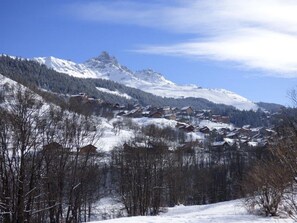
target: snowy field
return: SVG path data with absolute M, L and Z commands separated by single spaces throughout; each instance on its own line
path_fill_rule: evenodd
M 148 216 L 130 217 L 126 217 L 115 219 L 103 221 L 97 221 L 92 223 L 130 223 L 248 223 L 252 222 L 259 223 L 264 223 L 268 222 L 273 223 L 291 223 L 294 221 L 288 218 L 270 217 L 264 217 L 252 215 L 247 212 L 244 207 L 241 200 L 236 200 L 234 201 L 222 202 L 220 203 L 207 205 L 189 206 L 177 206 L 172 208 L 168 208 L 168 210 L 166 213 L 162 213 L 158 216 Z

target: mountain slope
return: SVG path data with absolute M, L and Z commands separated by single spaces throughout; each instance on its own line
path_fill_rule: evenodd
M 46 92 L 52 92 L 56 95 L 64 97 L 82 92 L 86 93 L 88 96 L 100 99 L 110 103 L 116 103 L 124 105 L 139 103 L 141 105 L 145 106 L 149 105 L 159 107 L 168 106 L 180 108 L 191 105 L 193 109 L 199 110 L 200 109 L 207 109 L 224 111 L 227 110 L 232 110 L 231 106 L 228 106 L 220 104 L 215 104 L 205 99 L 199 98 L 193 98 L 177 99 L 160 97 L 140 90 L 135 88 L 128 87 L 122 84 L 111 81 L 110 80 L 102 79 L 78 78 L 60 73 L 41 64 L 35 61 L 13 58 L 9 56 L 0 56 L 0 73 L 5 76 L 22 84 L 30 88 L 38 89 L 42 89 Z
M 59 72 L 68 74 L 68 75 L 80 78 L 98 78 L 110 80 L 154 94 L 158 96 L 177 98 L 185 98 L 189 97 L 206 99 L 214 103 L 219 104 L 231 105 L 241 110 L 254 110 L 258 109 L 258 105 L 239 95 L 223 89 L 208 89 L 199 87 L 195 85 L 178 85 L 168 80 L 162 75 L 150 69 L 136 72 L 131 71 L 126 67 L 118 63 L 117 59 L 104 52 L 99 56 L 88 60 L 84 63 L 80 64 L 72 62 L 73 61 L 64 60 L 52 57 L 44 57 L 34 58 L 34 60 L 51 68 Z

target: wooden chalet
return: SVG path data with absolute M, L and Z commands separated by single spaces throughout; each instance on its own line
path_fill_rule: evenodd
M 191 115 L 192 115 L 194 111 L 191 106 L 187 106 L 182 108 L 181 109 L 182 114 Z
M 87 145 L 83 147 L 82 146 L 79 150 L 79 152 L 82 156 L 82 154 L 97 154 L 97 147 L 94 146 L 90 144 L 88 145 Z

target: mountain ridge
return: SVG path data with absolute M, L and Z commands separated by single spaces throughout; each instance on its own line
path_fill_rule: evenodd
M 134 72 L 125 66 L 121 65 L 115 57 L 109 55 L 107 52 L 103 51 L 99 56 L 90 59 L 83 63 L 78 63 L 53 57 L 38 57 L 31 59 L 45 65 L 49 68 L 56 70 L 58 72 L 68 74 L 68 75 L 80 78 L 91 78 L 98 79 L 98 78 L 110 80 L 123 84 L 130 87 L 136 88 L 149 93 L 164 97 L 173 98 L 185 98 L 189 97 L 198 98 L 203 98 L 217 104 L 223 104 L 235 107 L 240 110 L 256 110 L 260 107 L 251 101 L 233 92 L 223 89 L 210 89 L 204 88 L 194 85 L 178 85 L 167 79 L 161 74 L 150 69 L 146 69 Z

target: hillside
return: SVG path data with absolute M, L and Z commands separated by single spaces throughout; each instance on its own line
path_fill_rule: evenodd
M 150 69 L 134 72 L 119 63 L 116 58 L 111 56 L 106 52 L 102 52 L 102 54 L 97 57 L 88 60 L 84 63 L 79 64 L 74 62 L 53 57 L 40 57 L 32 59 L 38 62 L 61 73 L 65 73 L 71 76 L 81 78 L 92 78 L 97 79 L 99 78 L 114 81 L 130 87 L 136 88 L 155 95 L 170 98 L 202 98 L 217 104 L 222 104 L 236 107 L 237 109 L 244 110 L 257 110 L 258 106 L 254 103 L 243 97 L 237 94 L 224 89 L 210 89 L 204 88 L 194 85 L 178 85 L 168 80 L 161 74 Z
M 255 223 L 262 223 L 266 222 L 277 223 L 288 223 L 295 222 L 291 219 L 287 218 L 269 218 L 261 216 L 257 216 L 247 213 L 243 205 L 243 200 L 233 200 L 235 201 L 230 201 L 207 205 L 189 206 L 185 206 L 181 205 L 170 208 L 163 213 L 158 216 L 143 216 L 124 218 L 109 220 L 104 221 L 104 223 L 148 223 L 154 222 L 155 223 L 192 223 L 196 222 L 203 223 Z M 103 221 L 92 221 L 92 223 L 98 223 Z
M 133 88 L 105 79 L 93 79 L 87 78 L 83 79 L 63 74 L 49 68 L 34 61 L 20 59 L 16 59 L 6 56 L 0 56 L 0 73 L 5 76 L 19 82 L 28 87 L 36 87 L 65 96 L 65 97 L 83 92 L 87 94 L 91 97 L 101 99 L 110 103 L 129 104 L 133 104 L 138 103 L 144 106 L 148 105 L 157 106 L 169 106 L 182 108 L 182 107 L 190 105 L 196 109 L 213 109 L 222 110 L 232 108 L 229 106 L 214 103 L 202 98 L 195 98 L 191 97 L 182 99 L 166 98 L 161 97 Z

